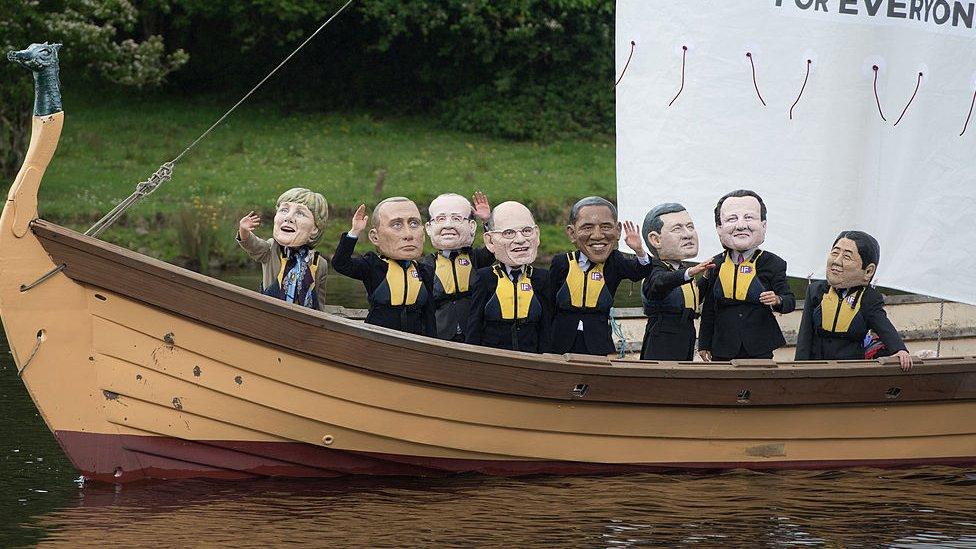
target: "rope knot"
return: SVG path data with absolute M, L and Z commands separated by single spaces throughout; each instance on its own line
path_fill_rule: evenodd
M 161 185 L 171 180 L 173 172 L 174 164 L 170 161 L 162 164 L 147 180 L 136 185 L 136 193 L 142 197 L 147 196 L 153 192 Z

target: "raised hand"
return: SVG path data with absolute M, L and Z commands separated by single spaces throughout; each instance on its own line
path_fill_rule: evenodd
M 710 351 L 708 350 L 699 350 L 698 353 L 702 360 L 706 362 L 711 362 L 712 360 L 712 355 Z
M 239 223 L 239 236 L 242 241 L 247 240 L 252 232 L 261 224 L 260 216 L 253 211 L 250 211 L 247 215 L 242 218 Z
M 473 198 L 473 203 L 474 215 L 483 222 L 487 222 L 491 212 L 491 207 L 486 195 L 481 191 L 475 191 Z
M 368 219 L 366 212 L 365 204 L 361 204 L 356 211 L 353 216 L 350 229 L 347 234 L 351 237 L 358 238 L 359 233 L 366 228 Z
M 714 267 L 713 259 L 709 259 L 694 266 L 689 268 L 687 271 L 688 276 L 692 278 Z
M 630 221 L 624 222 L 625 244 L 640 257 L 646 256 L 639 230 L 636 224 Z

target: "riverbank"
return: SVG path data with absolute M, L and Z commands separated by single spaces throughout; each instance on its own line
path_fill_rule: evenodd
M 274 202 L 281 190 L 303 185 L 323 193 L 329 199 L 331 214 L 321 252 L 330 253 L 357 205 L 393 195 L 409 196 L 422 206 L 444 191 L 470 195 L 476 190 L 484 190 L 494 203 L 517 198 L 536 212 L 542 231 L 542 255 L 550 255 L 566 248 L 563 216 L 575 199 L 589 195 L 614 196 L 614 149 L 611 139 L 541 143 L 506 141 L 439 129 L 421 119 L 360 114 L 283 113 L 273 106 L 244 106 L 176 166 L 173 180 L 134 208 L 101 238 L 160 259 L 206 271 L 247 267 L 247 261 L 232 239 L 239 218 L 252 209 L 261 213 L 269 226 Z M 163 162 L 172 158 L 223 113 L 226 104 L 204 99 L 186 101 L 156 97 L 142 101 L 112 97 L 95 100 L 70 97 L 66 97 L 67 120 L 59 149 L 49 169 L 39 197 L 41 217 L 74 228 L 85 229 L 127 195 Z

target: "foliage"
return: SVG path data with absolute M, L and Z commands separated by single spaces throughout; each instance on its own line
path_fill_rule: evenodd
M 222 204 L 209 258 L 227 266 L 252 266 L 233 240 L 237 220 L 252 209 L 264 216 L 258 235 L 269 238 L 276 196 L 290 187 L 304 186 L 325 194 L 330 203 L 330 218 L 319 250 L 330 254 L 356 207 L 364 200 L 372 207 L 377 170 L 386 170 L 383 196 L 404 195 L 414 199 L 425 213 L 428 202 L 441 192 L 457 192 L 469 196 L 476 190 L 485 190 L 493 203 L 519 199 L 531 208 L 543 228 L 543 254 L 564 250 L 568 244 L 562 228 L 569 206 L 580 197 L 594 194 L 614 198 L 614 151 L 611 139 L 559 140 L 544 144 L 512 141 L 442 129 L 428 118 L 353 114 L 302 113 L 283 117 L 274 105 L 246 104 L 176 167 L 173 179 L 131 210 L 101 238 L 168 261 L 199 260 L 196 248 L 181 249 L 175 226 L 181 210 L 193 211 L 194 204 Z M 164 160 L 172 157 L 222 113 L 227 106 L 204 100 L 122 99 L 103 93 L 96 99 L 78 99 L 72 106 L 57 153 L 40 190 L 39 208 L 42 218 L 83 230 L 126 196 Z
M 611 133 L 613 117 L 613 1 L 604 0 L 446 0 L 434 3 L 422 1 L 376 0 L 362 4 L 366 18 L 380 26 L 374 47 L 398 57 L 422 44 L 422 55 L 411 56 L 421 88 L 428 90 L 446 124 L 467 131 L 479 131 L 504 137 L 545 139 L 561 135 L 580 135 L 594 132 Z
M 444 126 L 509 138 L 537 139 L 613 132 L 613 1 L 604 0 L 357 0 L 261 91 L 262 96 L 275 98 L 286 112 L 359 108 L 385 112 L 434 114 Z M 189 50 L 193 61 L 174 78 L 181 91 L 240 94 L 260 79 L 344 2 L 340 0 L 264 0 L 246 3 L 229 0 L 152 0 L 141 3 L 140 20 L 169 43 Z M 208 33 L 193 32 L 204 27 Z
M 167 75 L 187 63 L 188 55 L 182 50 L 167 53 L 161 36 L 147 36 L 139 42 L 132 36 L 139 13 L 130 0 L 65 0 L 42 3 L 36 0 L 0 0 L 0 47 L 4 52 L 27 47 L 32 42 L 44 41 L 65 43 L 60 53 L 62 69 L 83 68 L 114 83 L 138 87 L 161 85 Z M 22 68 L 13 65 L 4 59 L 0 68 L 0 176 L 10 176 L 21 162 L 27 145 L 31 95 L 30 75 Z
M 224 206 L 224 200 L 221 196 L 216 198 L 210 197 L 204 199 L 199 196 L 194 196 L 188 206 L 184 207 L 177 212 L 173 224 L 176 229 L 179 247 L 184 258 L 189 260 L 188 264 L 203 274 L 210 274 L 211 254 L 219 250 L 222 234 L 233 234 L 229 227 L 224 227 L 227 223 L 228 213 Z

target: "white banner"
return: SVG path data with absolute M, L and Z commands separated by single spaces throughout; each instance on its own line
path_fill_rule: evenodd
M 616 44 L 617 86 L 617 189 L 621 218 L 640 222 L 650 207 L 663 202 L 680 202 L 688 208 L 702 236 L 701 258 L 721 251 L 712 221 L 715 202 L 728 191 L 743 188 L 758 191 L 769 209 L 766 248 L 787 260 L 790 276 L 823 278 L 827 251 L 841 229 L 867 230 L 881 242 L 881 259 L 875 284 L 972 304 L 976 299 L 976 120 L 967 120 L 976 90 L 976 8 L 971 2 L 920 0 L 743 0 L 734 2 L 621 0 L 617 2 Z

